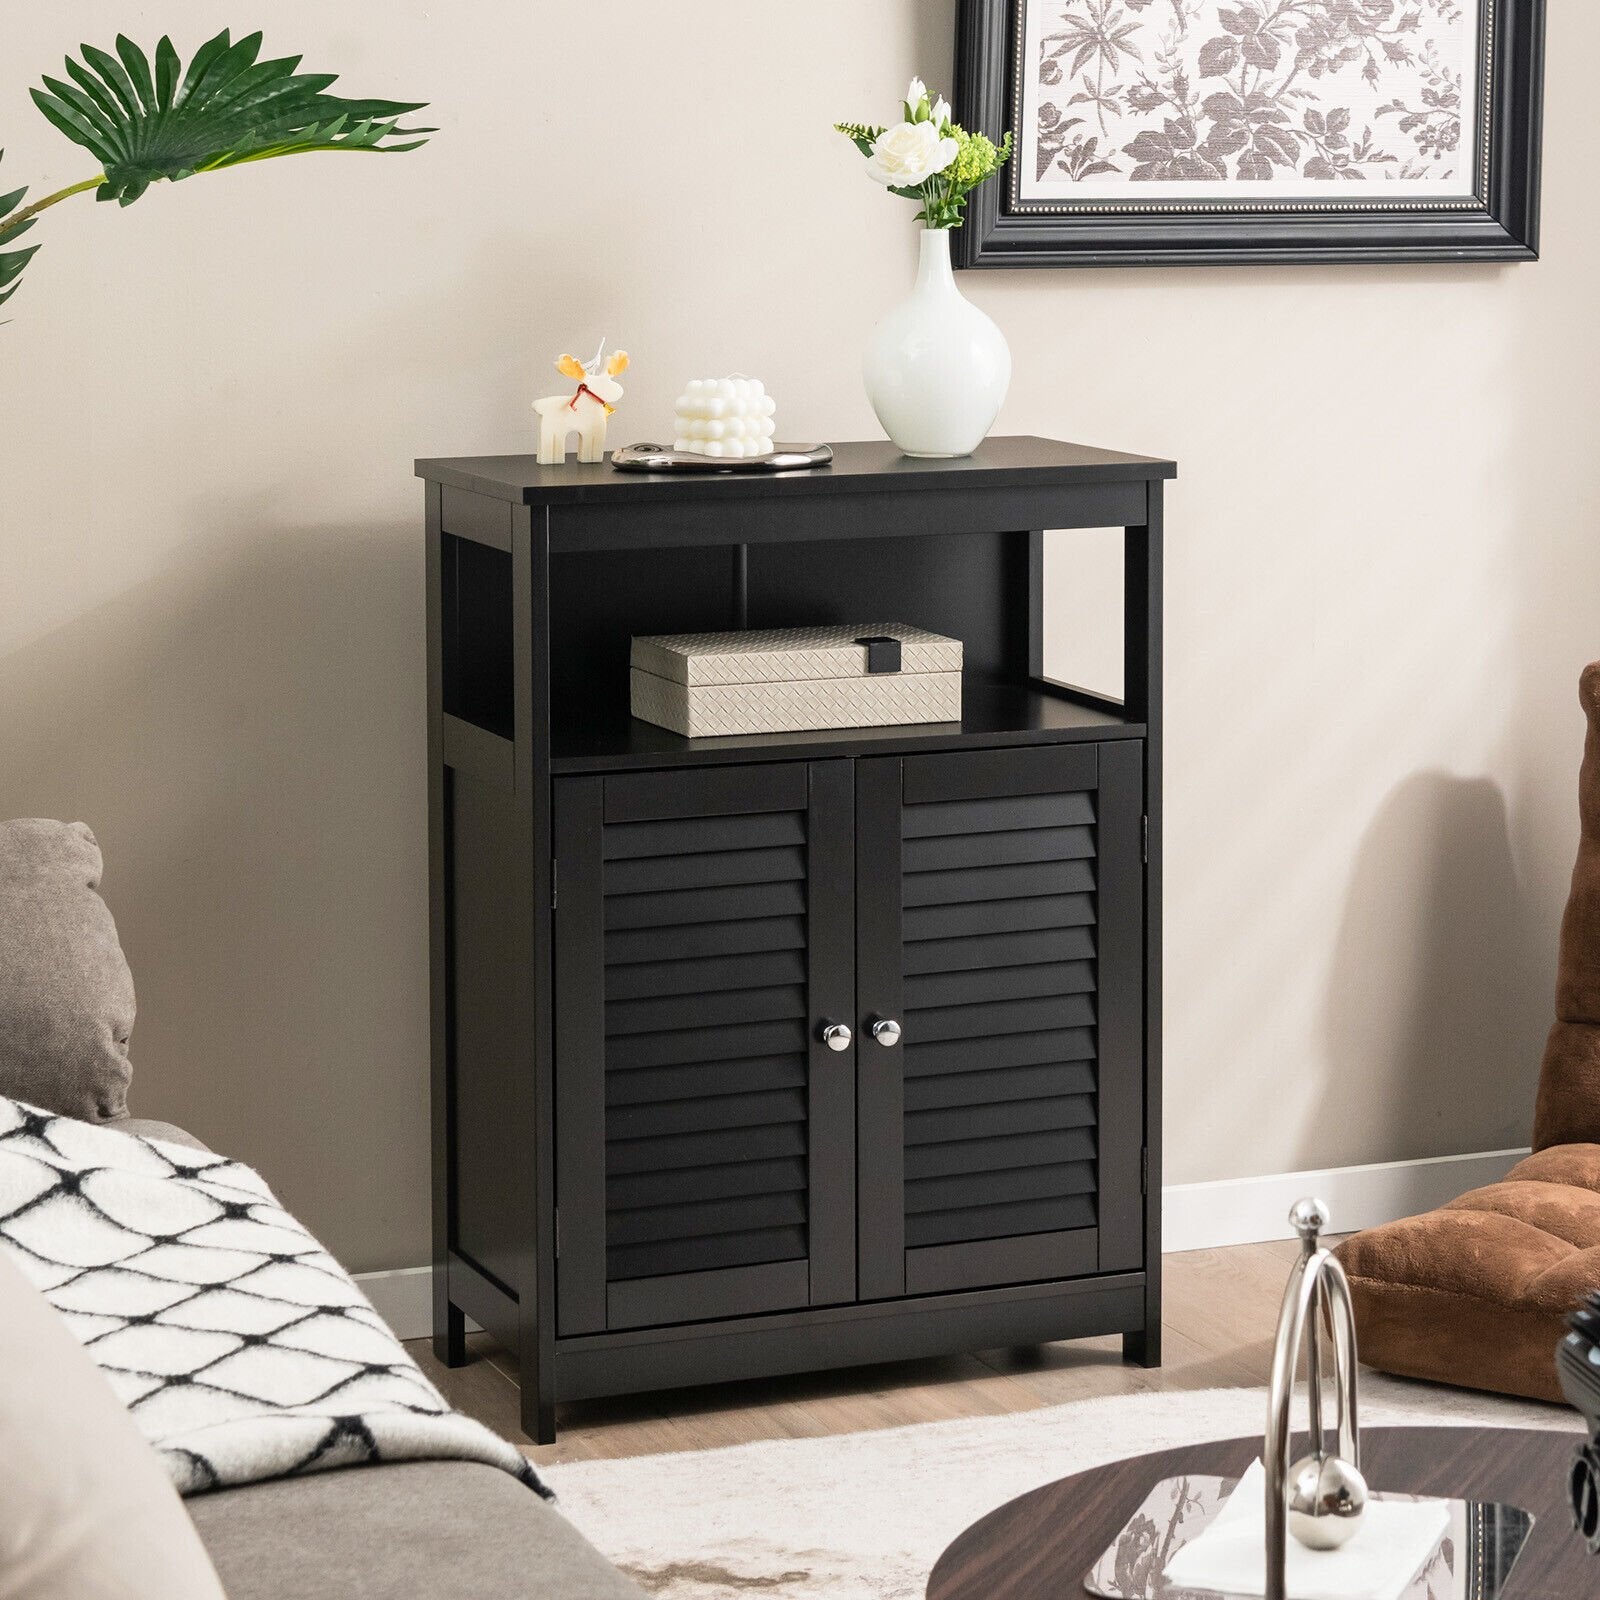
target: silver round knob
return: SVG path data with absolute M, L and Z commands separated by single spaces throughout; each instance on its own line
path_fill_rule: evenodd
M 883 1047 L 894 1047 L 902 1037 L 901 1025 L 893 1019 L 880 1018 L 873 1021 L 870 1026 L 871 1036 Z
M 841 1023 L 826 1022 L 821 1026 L 819 1035 L 822 1041 L 833 1051 L 841 1052 L 850 1048 L 853 1038 L 852 1031 L 849 1026 Z

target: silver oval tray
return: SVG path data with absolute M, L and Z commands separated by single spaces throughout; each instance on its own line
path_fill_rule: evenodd
M 833 461 L 833 449 L 827 445 L 775 445 L 771 453 L 758 457 L 715 457 L 677 450 L 654 443 L 638 443 L 615 450 L 610 457 L 611 465 L 618 470 L 643 472 L 778 473 L 826 466 Z

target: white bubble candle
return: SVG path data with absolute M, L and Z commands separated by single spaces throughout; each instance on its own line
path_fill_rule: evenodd
M 676 404 L 675 449 L 715 457 L 741 458 L 766 455 L 773 450 L 775 404 L 760 381 L 747 378 L 691 379 Z

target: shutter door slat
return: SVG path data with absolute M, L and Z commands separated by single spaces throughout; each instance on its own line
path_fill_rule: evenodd
M 904 870 L 915 872 L 983 867 L 1007 864 L 1056 862 L 1090 858 L 1094 852 L 1094 831 L 1092 827 L 1046 828 L 998 834 L 973 834 L 904 841 Z
M 804 1193 L 794 1191 L 723 1198 L 692 1204 L 611 1210 L 608 1219 L 608 1240 L 611 1245 L 631 1245 L 692 1237 L 710 1237 L 720 1234 L 752 1232 L 768 1228 L 797 1227 L 805 1223 Z
M 608 825 L 604 830 L 603 853 L 607 861 L 644 857 L 766 848 L 777 846 L 803 846 L 805 842 L 804 820 L 799 812 L 779 812 L 723 818 L 698 818 Z
M 1095 953 L 1094 933 L 1090 927 L 1074 926 L 1027 932 L 1010 932 L 962 938 L 928 940 L 906 946 L 902 967 L 906 976 L 1025 965 L 1064 959 L 1091 959 Z
M 740 1058 L 719 1062 L 696 1062 L 681 1066 L 616 1071 L 607 1075 L 606 1094 L 608 1106 L 643 1104 L 682 1097 L 694 1098 L 750 1091 L 802 1088 L 806 1085 L 806 1060 L 801 1054 L 757 1058 Z
M 962 1140 L 968 1138 L 985 1139 L 1012 1133 L 1030 1134 L 1042 1130 L 1093 1125 L 1094 1105 L 1087 1097 L 1054 1097 L 1047 1099 L 911 1112 L 906 1115 L 908 1145 Z
M 906 1152 L 905 1173 L 907 1180 L 938 1177 L 943 1175 L 1002 1171 L 1017 1166 L 1048 1166 L 1093 1160 L 1097 1148 L 1093 1127 L 1056 1130 L 1030 1135 L 1012 1135 L 991 1139 L 976 1139 L 920 1146 Z
M 962 870 L 930 871 L 905 877 L 905 904 L 910 907 L 987 902 L 1090 892 L 1095 886 L 1092 860 L 1074 860 Z
M 905 1006 L 914 1010 L 997 1002 L 1013 999 L 1092 993 L 1096 985 L 1092 960 L 1069 961 L 1059 960 L 1011 968 L 990 968 L 957 973 L 933 974 L 904 979 Z
M 902 832 L 906 841 L 927 837 L 1094 824 L 1096 813 L 1093 797 L 1085 791 L 1066 794 L 1044 794 L 987 798 L 965 801 L 923 803 L 907 807 Z
M 758 850 L 730 851 L 640 858 L 608 862 L 605 871 L 606 894 L 627 895 L 709 887 L 795 881 L 804 875 L 804 851 L 796 846 Z
M 795 1124 L 770 1127 L 724 1129 L 696 1134 L 650 1139 L 608 1141 L 606 1158 L 608 1176 L 652 1173 L 804 1155 L 806 1151 L 805 1129 Z
M 955 1106 L 992 1104 L 1013 1100 L 1033 1100 L 1081 1093 L 1092 1098 L 1094 1090 L 1094 1070 L 1091 1061 L 1066 1064 L 1055 1063 L 968 1074 L 953 1074 L 907 1081 L 904 1100 L 908 1112 Z
M 608 1137 L 615 1140 L 654 1139 L 682 1132 L 696 1132 L 735 1128 L 755 1128 L 803 1120 L 805 1100 L 802 1090 L 783 1090 L 764 1093 L 722 1095 L 699 1099 L 683 1099 L 611 1108 L 607 1116 Z
M 804 883 L 790 882 L 734 886 L 605 897 L 605 930 L 679 927 L 688 924 L 761 918 L 801 916 L 805 908 Z
M 806 1229 L 798 1227 L 725 1235 L 607 1248 L 607 1278 L 617 1281 L 804 1258 L 806 1254 Z
M 805 983 L 807 963 L 801 950 L 781 950 L 749 954 L 731 954 L 711 959 L 643 959 L 630 965 L 615 965 L 607 975 L 607 996 L 610 1001 L 684 994 L 697 994 L 742 987 Z
M 662 1033 L 621 1036 L 607 1043 L 607 1069 L 614 1070 L 670 1065 L 803 1051 L 808 1041 L 804 1021 L 792 1020 L 716 1028 L 674 1030 Z
M 770 1161 L 748 1161 L 629 1175 L 610 1175 L 607 1180 L 607 1206 L 619 1211 L 649 1206 L 676 1206 L 717 1198 L 804 1190 L 808 1175 L 803 1159 L 792 1157 Z
M 1033 929 L 1052 929 L 1095 924 L 1095 901 L 1092 893 L 1077 894 L 963 904 L 913 907 L 908 900 L 903 923 L 907 946 L 919 941 L 965 938 L 992 933 L 1007 933 Z
M 1093 1196 L 1076 1195 L 1052 1200 L 980 1207 L 911 1216 L 906 1221 L 906 1243 L 909 1248 L 1093 1227 L 1096 1217 Z
M 1096 1182 L 1092 1160 L 1065 1165 L 1025 1167 L 912 1181 L 908 1189 L 907 1215 L 1091 1193 Z
M 606 1006 L 607 1037 L 617 1038 L 632 1035 L 691 1030 L 698 1034 L 701 1030 L 750 1023 L 760 1023 L 806 1017 L 806 993 L 802 984 L 766 988 L 730 989 L 723 992 L 675 995 L 656 999 L 615 1001 Z
M 800 1260 L 809 1252 L 808 1075 L 807 843 L 804 811 L 728 811 L 723 814 L 608 824 L 604 829 L 607 1275 L 616 1282 Z
M 1097 1212 L 1097 830 L 1095 795 L 1088 791 L 989 796 L 902 806 L 905 1192 L 905 1244 L 910 1250 L 1096 1227 Z
M 907 1079 L 965 1073 L 1052 1062 L 1074 1062 L 1096 1058 L 1096 1032 L 1091 1025 L 1062 1030 L 938 1043 L 910 1041 L 904 1046 L 906 1054 L 905 1075 Z
M 1011 1033 L 1066 1029 L 1091 1024 L 1094 1019 L 1092 997 L 1082 994 L 950 1007 L 914 1011 L 908 1008 L 907 1036 L 928 1042 L 998 1036 Z
M 806 942 L 805 922 L 800 915 L 747 920 L 736 920 L 675 927 L 670 937 L 670 950 L 676 958 L 704 957 L 781 950 L 803 950 Z M 617 968 L 629 963 L 654 963 L 664 958 L 663 936 L 653 928 L 630 931 L 617 931 L 605 935 L 605 962 Z

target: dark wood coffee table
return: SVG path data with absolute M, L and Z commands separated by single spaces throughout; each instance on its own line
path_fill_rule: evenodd
M 927 1584 L 927 1600 L 1075 1600 L 1085 1594 L 1082 1580 L 1159 1480 L 1188 1472 L 1238 1476 L 1261 1452 L 1262 1440 L 1259 1436 L 1182 1448 L 1133 1458 L 1047 1484 L 1000 1507 L 962 1533 L 941 1556 Z M 1363 1466 L 1374 1489 L 1507 1502 L 1533 1513 L 1537 1520 L 1505 1592 L 1506 1600 L 1576 1600 L 1600 1593 L 1600 1561 L 1572 1529 L 1566 1485 L 1579 1433 L 1481 1428 L 1379 1428 L 1363 1432 Z

